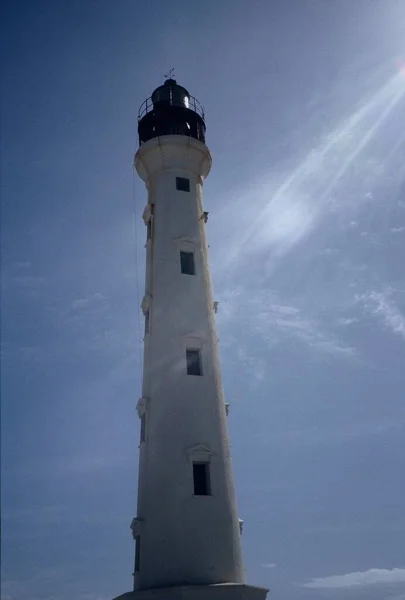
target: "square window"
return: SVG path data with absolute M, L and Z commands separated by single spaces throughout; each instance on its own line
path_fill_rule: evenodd
M 199 350 L 188 349 L 186 350 L 187 372 L 188 375 L 193 375 L 200 376 L 202 375 L 201 360 L 201 355 Z
M 210 495 L 209 463 L 207 462 L 193 462 L 193 477 L 194 491 L 194 495 Z
M 185 252 L 181 251 L 180 253 L 181 273 L 184 274 L 195 275 L 195 268 L 194 253 L 192 252 Z
M 180 177 L 176 177 L 176 188 L 177 190 L 186 192 L 190 192 L 190 180 L 187 178 Z

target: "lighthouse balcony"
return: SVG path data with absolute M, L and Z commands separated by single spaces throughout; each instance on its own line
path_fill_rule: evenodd
M 169 95 L 168 97 L 160 101 L 172 107 L 180 106 L 180 107 L 188 109 L 198 114 L 203 120 L 205 119 L 203 106 L 200 103 L 196 98 L 190 95 L 184 95 L 182 99 L 180 100 L 172 95 Z M 154 105 L 160 102 L 153 102 L 153 97 L 151 96 L 144 101 L 140 107 L 138 115 L 138 122 L 147 114 L 153 111 Z

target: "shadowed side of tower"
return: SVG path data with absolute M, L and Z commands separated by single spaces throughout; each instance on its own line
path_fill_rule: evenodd
M 219 600 L 242 598 L 264 600 L 267 590 L 245 585 L 240 535 L 231 463 L 215 321 L 216 305 L 213 298 L 205 228 L 208 214 L 203 209 L 202 185 L 211 168 L 211 155 L 205 143 L 205 122 L 202 108 L 186 89 L 169 79 L 141 106 L 138 129 L 140 146 L 135 157 L 135 168 L 147 186 L 148 200 L 143 216 L 147 228 L 145 293 L 142 303 L 145 320 L 144 365 L 142 395 L 137 406 L 141 424 L 137 515 L 131 523 L 135 544 L 134 590 L 118 598 L 197 598 L 209 596 Z

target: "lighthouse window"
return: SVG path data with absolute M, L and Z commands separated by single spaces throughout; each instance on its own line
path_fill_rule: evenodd
M 152 235 L 152 223 L 150 219 L 147 224 L 147 240 L 151 239 Z
M 209 462 L 193 462 L 193 475 L 194 491 L 194 495 L 210 495 L 209 465 Z
M 140 536 L 136 536 L 135 541 L 135 572 L 139 571 L 140 569 L 140 549 L 141 551 L 140 544 Z
M 186 350 L 187 372 L 188 375 L 193 375 L 200 376 L 202 375 L 201 362 L 201 355 L 199 350 L 188 349 Z
M 144 413 L 141 417 L 141 424 L 140 437 L 140 441 L 141 443 L 145 441 L 146 427 L 146 413 Z
M 145 333 L 146 335 L 149 331 L 149 323 L 150 317 L 149 310 L 146 310 L 145 315 Z
M 180 177 L 176 177 L 176 188 L 177 190 L 186 192 L 190 192 L 190 180 L 187 178 Z
M 192 252 L 187 252 L 181 251 L 180 253 L 181 273 L 184 274 L 195 275 L 195 270 L 194 253 Z

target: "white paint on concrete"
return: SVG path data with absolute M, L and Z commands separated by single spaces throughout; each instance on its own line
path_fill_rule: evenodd
M 224 583 L 244 583 L 244 573 L 240 542 L 240 527 L 237 512 L 226 420 L 226 409 L 222 387 L 215 319 L 215 310 L 209 266 L 202 192 L 203 181 L 211 169 L 211 156 L 207 147 L 195 139 L 177 135 L 168 135 L 146 141 L 135 155 L 135 168 L 148 188 L 148 209 L 144 213 L 145 223 L 152 219 L 151 237 L 147 242 L 145 306 L 149 313 L 149 332 L 145 334 L 143 393 L 146 407 L 146 436 L 140 447 L 137 531 L 140 541 L 140 568 L 135 574 L 135 590 L 145 590 L 159 587 L 205 585 Z M 192 454 L 209 458 L 211 496 L 193 496 Z M 195 376 L 186 374 L 186 347 L 200 349 L 203 375 Z M 180 268 L 180 252 L 183 248 L 195 254 L 195 275 L 182 274 Z M 190 192 L 177 191 L 176 176 L 190 179 Z

